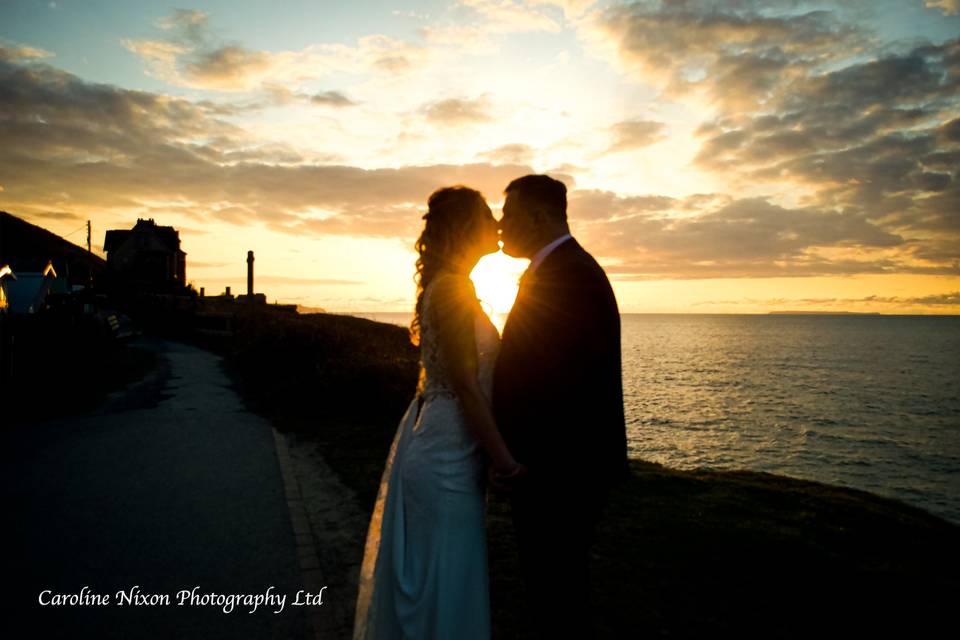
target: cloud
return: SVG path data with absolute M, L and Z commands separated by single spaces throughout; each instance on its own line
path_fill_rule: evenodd
M 465 8 L 466 12 L 460 11 L 454 22 L 440 22 L 419 28 L 418 33 L 429 45 L 446 48 L 446 52 L 466 53 L 474 55 L 497 55 L 503 36 L 520 33 L 543 32 L 555 33 L 561 30 L 561 23 L 536 5 L 568 5 L 567 12 L 578 12 L 577 6 L 594 3 L 581 0 L 539 2 L 526 0 L 459 0 L 455 5 Z
M 315 105 L 328 106 L 338 108 L 354 106 L 356 103 L 348 98 L 343 94 L 337 91 L 326 91 L 314 95 L 310 97 L 310 101 Z
M 74 213 L 59 211 L 40 211 L 34 212 L 30 215 L 30 219 L 37 218 L 59 220 L 82 220 L 83 217 Z
M 147 63 L 152 75 L 174 83 L 186 83 L 186 80 L 180 79 L 177 69 L 178 59 L 181 55 L 187 53 L 191 50 L 182 44 L 160 40 L 139 39 L 141 40 L 122 39 L 121 44 L 129 51 L 139 56 Z
M 949 293 L 902 299 L 906 302 L 913 304 L 936 305 L 960 305 L 960 291 L 956 291 Z
M 925 6 L 929 8 L 938 8 L 945 15 L 956 15 L 960 14 L 960 0 L 925 0 Z
M 777 307 L 782 306 L 805 307 L 833 307 L 848 308 L 852 306 L 874 306 L 879 305 L 899 307 L 932 306 L 953 306 L 960 305 L 960 291 L 916 297 L 902 296 L 885 296 L 873 295 L 855 298 L 843 298 L 835 297 L 790 299 L 786 298 L 758 299 L 745 298 L 738 300 L 716 300 L 697 302 L 697 306 L 749 304 Z
M 524 3 L 511 0 L 460 0 L 459 4 L 468 7 L 484 18 L 483 28 L 488 31 L 498 33 L 536 32 L 538 31 L 555 32 L 560 31 L 560 24 L 549 16 L 528 6 Z
M 480 154 L 481 158 L 497 163 L 523 164 L 527 164 L 531 162 L 535 153 L 534 149 L 526 144 L 513 143 L 500 146 Z
M 453 24 L 449 25 L 435 26 L 428 25 L 418 29 L 418 34 L 429 44 L 436 47 L 444 47 L 455 48 L 458 52 L 476 55 L 496 55 L 499 51 L 499 45 L 493 33 L 487 31 L 480 25 Z
M 196 53 L 193 60 L 185 64 L 183 68 L 189 78 L 195 83 L 206 88 L 229 90 L 241 88 L 249 88 L 255 84 L 252 80 L 263 78 L 275 68 L 275 58 L 265 52 L 253 51 L 234 45 L 218 47 L 211 51 L 204 51 Z
M 598 0 L 529 0 L 530 5 L 552 5 L 560 8 L 568 19 L 575 19 L 585 14 L 590 8 L 596 4 Z
M 173 31 L 182 39 L 196 45 L 202 44 L 207 40 L 208 32 L 208 14 L 200 10 L 174 9 L 167 15 L 156 20 L 157 27 L 164 31 Z
M 292 149 L 265 143 L 226 121 L 216 108 L 174 97 L 90 83 L 43 63 L 20 64 L 0 61 L 0 135 L 5 151 L 0 156 L 0 174 L 5 178 L 0 207 L 21 216 L 61 210 L 86 218 L 92 213 L 130 218 L 164 210 L 200 224 L 213 221 L 242 226 L 258 225 L 294 235 L 342 235 L 410 239 L 417 235 L 428 195 L 441 186 L 466 183 L 497 200 L 510 180 L 533 171 L 525 162 L 532 150 L 517 142 L 484 153 L 486 161 L 467 165 L 438 164 L 371 169 L 307 161 Z M 906 153 L 925 159 L 919 183 L 928 190 L 905 218 L 902 212 L 854 206 L 839 196 L 795 206 L 778 205 L 767 198 L 738 198 L 721 192 L 677 198 L 656 194 L 624 196 L 609 192 L 574 188 L 571 176 L 557 175 L 570 185 L 570 216 L 576 235 L 621 279 L 797 276 L 872 273 L 957 274 L 957 219 L 958 203 L 953 152 L 938 147 L 938 140 L 952 140 L 954 127 L 952 118 L 915 140 L 885 139 L 859 153 L 871 164 Z M 719 123 L 702 134 L 716 137 L 729 123 Z M 777 132 L 782 125 L 778 120 L 763 123 L 764 131 Z M 761 124 L 745 121 L 749 138 Z M 855 165 L 852 156 L 835 161 Z
M 647 120 L 636 119 L 624 121 L 616 124 L 610 129 L 615 139 L 609 151 L 622 151 L 646 147 L 664 138 L 663 134 L 664 123 Z
M 603 221 L 611 222 L 628 218 L 647 215 L 651 212 L 668 212 L 681 206 L 682 201 L 667 196 L 621 196 L 609 191 L 580 189 L 570 194 L 568 209 L 571 216 L 580 220 Z
M 36 60 L 55 57 L 53 53 L 39 48 L 23 45 L 18 45 L 4 46 L 2 40 L 0 40 L 0 61 L 11 62 L 16 62 Z
M 357 106 L 357 102 L 353 101 L 340 91 L 330 90 L 311 93 L 295 90 L 284 85 L 271 82 L 264 82 L 252 98 L 228 103 L 195 102 L 195 104 L 209 105 L 209 113 L 220 116 L 237 116 L 273 107 L 283 107 L 300 104 L 311 104 L 317 106 L 331 107 L 336 109 Z
M 925 264 L 917 262 L 912 245 L 905 237 L 886 231 L 861 215 L 812 207 L 787 209 L 762 198 L 734 199 L 720 194 L 702 194 L 679 199 L 657 196 L 624 197 L 605 191 L 578 190 L 571 193 L 569 209 L 572 227 L 590 251 L 608 260 L 607 270 L 621 279 L 810 276 L 867 273 L 923 273 L 956 275 L 957 266 L 949 264 Z
M 835 70 L 796 79 L 772 104 L 772 112 L 748 116 L 724 116 L 699 128 L 704 141 L 695 162 L 702 167 L 755 183 L 792 184 L 808 192 L 806 201 L 816 206 L 847 209 L 899 232 L 937 231 L 941 236 L 926 236 L 929 244 L 952 242 L 960 248 L 960 214 L 956 214 L 960 196 L 960 126 L 955 115 L 960 107 L 960 39 L 937 45 L 924 45 L 907 52 L 844 66 Z
M 206 106 L 154 93 L 118 89 L 108 85 L 87 83 L 72 75 L 43 64 L 20 65 L 3 62 L 0 57 L 0 126 L 3 130 L 7 154 L 27 153 L 34 157 L 47 157 L 92 162 L 135 155 L 142 145 L 161 139 L 172 141 L 188 140 L 200 136 L 216 140 L 242 136 L 240 130 L 210 116 Z
M 503 35 L 534 32 L 560 32 L 561 24 L 542 10 L 537 9 L 534 5 L 563 5 L 567 2 L 529 2 L 509 0 L 461 0 L 456 4 L 469 10 L 469 17 L 460 17 L 455 23 L 440 23 L 421 27 L 417 32 L 430 45 L 475 55 L 497 55 Z M 572 0 L 571 5 L 585 4 L 579 0 Z M 577 11 L 571 6 L 568 11 Z
M 437 165 L 376 169 L 310 163 L 280 145 L 263 145 L 243 130 L 220 119 L 205 108 L 182 99 L 85 82 L 74 76 L 46 65 L 24 66 L 0 62 L 0 135 L 5 151 L 0 157 L 5 190 L 0 195 L 0 205 L 21 216 L 46 211 L 71 210 L 79 214 L 110 211 L 130 217 L 145 211 L 171 211 L 198 221 L 217 220 L 236 225 L 262 224 L 281 232 L 412 238 L 418 231 L 428 194 L 441 186 L 465 183 L 497 198 L 511 179 L 532 171 L 527 165 L 507 164 Z
M 585 30 L 585 37 L 604 50 L 611 46 L 616 59 L 637 78 L 660 86 L 673 95 L 702 90 L 716 103 L 725 108 L 752 108 L 763 104 L 775 89 L 810 68 L 856 54 L 865 44 L 867 36 L 853 24 L 841 21 L 833 11 L 817 10 L 794 14 L 792 2 L 761 3 L 745 1 L 719 3 L 703 0 L 642 2 L 612 6 L 593 18 Z
M 446 99 L 424 105 L 421 110 L 425 118 L 431 122 L 447 126 L 460 126 L 489 121 L 493 118 L 489 112 L 491 108 L 488 101 L 484 96 L 476 99 L 462 99 L 454 98 Z
M 120 40 L 124 47 L 144 60 L 151 75 L 175 85 L 218 91 L 250 91 L 269 84 L 301 83 L 320 78 L 336 72 L 403 74 L 426 64 L 431 54 L 427 48 L 383 35 L 372 35 L 359 38 L 354 46 L 332 43 L 311 45 L 299 50 L 264 51 L 250 49 L 238 43 L 220 42 L 211 31 L 207 14 L 191 10 L 176 10 L 155 22 L 163 37 L 142 39 L 128 38 Z
M 828 258 L 816 242 L 802 253 L 787 252 L 782 262 L 790 272 L 854 272 L 912 270 L 919 272 L 956 273 L 960 250 L 960 128 L 955 115 L 960 111 L 960 38 L 936 44 L 880 43 L 854 16 L 868 7 L 827 2 L 818 3 L 684 0 L 617 5 L 591 15 L 587 34 L 606 39 L 623 68 L 635 78 L 660 87 L 668 98 L 703 97 L 715 115 L 696 130 L 702 144 L 693 164 L 727 182 L 732 192 L 791 194 L 780 215 L 814 211 L 834 217 L 834 226 L 852 220 L 904 241 L 894 249 L 871 249 L 871 258 L 843 264 L 833 256 Z M 684 234 L 695 235 L 702 224 L 684 226 Z M 713 269 L 719 264 L 710 257 L 700 266 Z

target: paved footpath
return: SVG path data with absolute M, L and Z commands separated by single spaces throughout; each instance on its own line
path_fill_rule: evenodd
M 113 396 L 98 413 L 5 430 L 7 443 L 2 453 L 6 568 L 13 568 L 5 577 L 6 628 L 22 628 L 20 637 L 119 638 L 311 638 L 310 615 L 320 615 L 323 608 L 295 607 L 292 602 L 303 585 L 300 556 L 291 517 L 270 423 L 247 411 L 212 354 L 180 343 L 144 340 L 140 343 L 159 352 L 160 366 L 147 379 Z M 219 605 L 178 605 L 177 592 L 196 588 L 196 594 L 267 594 L 287 595 L 283 613 L 272 613 L 278 606 L 262 606 L 253 614 L 244 604 L 225 614 Z M 85 586 L 93 593 L 110 595 L 110 606 L 57 607 L 38 604 L 40 591 L 76 595 Z M 136 587 L 144 594 L 169 594 L 170 605 L 116 606 L 116 593 Z M 67 384 L 52 371 L 49 379 L 36 381 L 49 386 L 49 401 L 56 402 L 58 385 Z

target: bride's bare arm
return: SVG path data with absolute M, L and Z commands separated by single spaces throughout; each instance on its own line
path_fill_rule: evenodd
M 435 283 L 432 298 L 433 323 L 437 328 L 441 356 L 444 360 L 454 391 L 460 401 L 467 424 L 490 459 L 494 469 L 498 474 L 509 475 L 516 473 L 519 466 L 509 451 L 496 425 L 488 402 L 481 389 L 477 376 L 478 365 L 474 329 L 475 312 L 481 311 L 471 281 L 467 277 L 444 275 Z

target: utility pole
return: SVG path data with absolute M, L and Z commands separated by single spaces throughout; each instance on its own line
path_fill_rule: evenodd
M 92 260 L 88 260 L 89 264 L 87 266 L 87 290 L 89 291 L 93 286 L 93 271 Z M 88 218 L 87 225 L 87 244 L 88 256 L 92 256 L 91 237 L 92 236 L 91 229 L 91 222 Z

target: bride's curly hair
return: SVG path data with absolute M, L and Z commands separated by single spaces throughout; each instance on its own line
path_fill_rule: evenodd
M 428 211 L 423 217 L 425 226 L 415 245 L 418 255 L 416 266 L 417 299 L 414 317 L 410 327 L 411 341 L 417 346 L 420 342 L 420 331 L 422 319 L 424 292 L 437 273 L 445 269 L 451 269 L 474 235 L 479 217 L 490 211 L 483 196 L 479 191 L 462 185 L 440 188 L 432 193 L 428 200 Z

